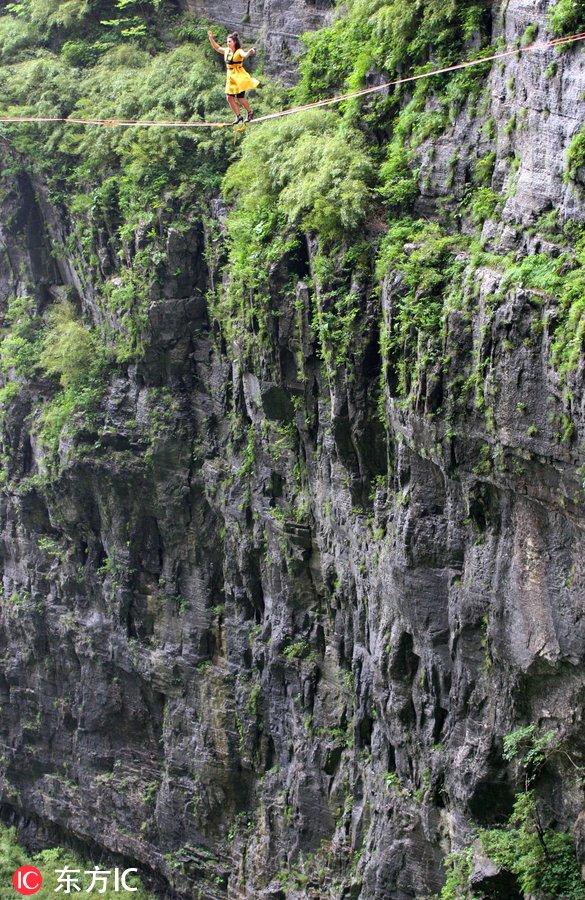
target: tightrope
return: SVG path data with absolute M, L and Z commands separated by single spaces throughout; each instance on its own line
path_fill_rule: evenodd
M 522 54 L 538 52 L 547 49 L 584 41 L 585 31 L 574 35 L 543 42 L 536 42 L 526 46 L 509 49 L 487 56 L 382 83 L 378 85 L 347 93 L 267 114 L 253 119 L 249 125 L 253 125 L 293 115 L 312 109 L 334 105 L 350 100 L 382 92 L 394 87 L 441 75 L 482 65 Z M 231 127 L 232 122 L 190 121 L 101 119 L 48 116 L 0 116 L 0 123 L 8 124 L 31 123 L 58 123 L 70 125 L 95 126 L 112 128 L 133 127 L 180 128 L 187 129 L 214 129 Z

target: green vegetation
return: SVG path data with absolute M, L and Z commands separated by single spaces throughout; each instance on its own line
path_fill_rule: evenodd
M 50 375 L 57 376 L 62 390 L 55 395 L 45 408 L 41 417 L 41 435 L 45 443 L 50 446 L 57 442 L 65 426 L 73 421 L 76 414 L 82 414 L 84 423 L 87 423 L 97 408 L 103 392 L 104 382 L 103 373 L 107 363 L 107 355 L 94 330 L 87 327 L 78 320 L 72 305 L 66 302 L 52 308 L 47 315 L 48 327 L 43 336 L 38 364 Z
M 506 761 L 511 761 L 517 759 L 530 780 L 541 768 L 546 761 L 548 753 L 554 748 L 555 732 L 551 730 L 539 735 L 537 725 L 531 724 L 518 728 L 503 738 L 503 756 Z
M 436 62 L 445 65 L 455 61 L 469 39 L 482 34 L 488 23 L 485 6 L 473 0 L 437 4 L 427 0 L 414 4 L 406 0 L 351 0 L 347 5 L 347 13 L 339 17 L 330 27 L 306 36 L 307 52 L 301 64 L 301 78 L 296 95 L 301 102 L 326 96 L 341 86 L 351 88 L 360 87 L 367 70 L 376 67 L 391 75 L 403 74 L 404 69 L 427 65 L 431 48 Z
M 543 828 L 536 798 L 533 792 L 525 792 L 517 796 L 513 811 L 505 828 L 486 830 L 480 833 L 480 842 L 483 850 L 493 861 L 516 875 L 521 889 L 525 895 L 541 894 L 551 897 L 562 897 L 568 900 L 585 900 L 585 890 L 575 852 L 574 840 L 571 834 Z
M 478 159 L 475 165 L 473 179 L 474 183 L 480 186 L 489 187 L 491 183 L 496 160 L 496 156 L 495 151 L 491 151 Z M 495 138 L 492 134 L 492 140 Z
M 89 328 L 66 311 L 40 316 L 32 284 L 30 296 L 12 299 L 1 338 L 0 370 L 12 380 L 1 390 L 0 405 L 4 410 L 17 395 L 21 379 L 41 378 L 44 371 L 53 375 L 57 395 L 37 405 L 34 414 L 45 446 L 55 450 L 63 427 L 98 413 L 99 403 L 114 367 L 142 356 L 148 336 L 148 308 L 170 276 L 165 244 L 170 225 L 178 234 L 189 232 L 199 216 L 206 215 L 210 196 L 217 194 L 233 147 L 231 133 L 137 129 L 106 129 L 24 125 L 3 129 L 3 152 L 11 159 L 3 174 L 29 170 L 47 185 L 50 200 L 72 226 L 65 247 L 55 246 L 55 253 L 69 257 L 82 282 L 93 285 L 96 304 L 102 308 L 99 328 Z M 127 0 L 97 4 L 73 0 L 25 0 L 7 5 L 0 15 L 0 107 L 6 113 L 113 118 L 226 118 L 221 71 L 206 41 L 203 24 L 189 17 L 177 17 L 166 2 L 138 3 Z
M 43 372 L 56 378 L 59 388 L 52 398 L 39 412 L 37 423 L 41 441 L 50 448 L 55 446 L 66 423 L 74 427 L 72 418 L 79 413 L 86 424 L 96 408 L 104 389 L 104 374 L 107 364 L 107 354 L 94 329 L 89 328 L 79 321 L 72 304 L 66 301 L 53 307 L 42 317 L 37 314 L 35 302 L 25 295 L 9 299 L 6 317 L 6 329 L 0 336 L 0 370 L 8 380 L 0 393 L 0 402 L 7 405 L 17 395 L 22 381 L 40 378 Z
M 544 292 L 557 300 L 557 313 L 559 322 L 552 344 L 552 360 L 563 374 L 575 369 L 582 350 L 585 336 L 585 229 L 581 226 L 575 226 L 570 223 L 565 228 L 565 238 L 573 244 L 573 249 L 553 257 L 543 253 L 525 257 L 519 262 L 503 259 L 505 276 L 499 289 L 502 293 L 511 287 L 517 285 Z
M 94 868 L 97 863 L 82 858 L 72 851 L 61 848 L 47 849 L 35 854 L 28 854 L 18 843 L 15 828 L 8 828 L 0 823 L 0 883 L 4 886 L 10 885 L 13 872 L 22 865 L 33 865 L 40 869 L 43 876 L 43 887 L 35 896 L 43 900 L 56 896 L 55 892 L 58 887 L 58 875 L 55 871 L 66 867 L 83 872 Z M 139 878 L 132 876 L 127 879 L 129 884 L 139 890 L 131 894 L 137 900 L 152 900 L 152 895 L 144 889 Z M 113 900 L 120 897 L 120 892 L 114 891 L 113 874 L 108 881 L 107 891 L 98 894 L 106 900 Z M 88 886 L 92 876 L 80 874 L 80 886 Z M 96 892 L 103 886 L 103 882 L 98 882 Z M 61 884 L 60 891 L 64 890 Z M 105 865 L 105 869 L 111 868 Z
M 469 879 L 473 870 L 473 848 L 469 847 L 462 851 L 452 853 L 447 856 L 445 860 L 446 880 L 440 895 L 441 900 L 462 900 L 473 897 L 468 889 Z
M 340 129 L 338 116 L 330 111 L 315 110 L 263 126 L 250 132 L 243 144 L 241 158 L 232 165 L 223 182 L 224 194 L 233 203 L 228 222 L 228 239 L 230 284 L 215 308 L 215 313 L 228 335 L 232 335 L 236 326 L 243 323 L 248 331 L 256 324 L 260 334 L 266 334 L 270 312 L 270 269 L 288 254 L 293 255 L 303 240 L 305 231 L 314 234 L 320 242 L 323 253 L 322 266 L 327 268 L 327 252 L 354 237 L 363 223 L 372 197 L 374 170 L 360 134 L 350 127 Z M 334 315 L 343 314 L 344 296 L 336 296 Z M 320 283 L 326 280 L 323 273 L 315 276 Z
M 9 298 L 5 320 L 6 328 L 4 332 L 0 334 L 0 369 L 5 376 L 12 375 L 19 379 L 33 377 L 38 364 L 40 349 L 39 341 L 40 333 L 40 322 L 35 316 L 35 302 L 29 297 L 23 296 Z
M 521 45 L 525 47 L 531 44 L 536 40 L 538 33 L 538 25 L 534 23 L 530 23 L 526 28 L 522 36 L 521 41 Z
M 304 640 L 293 642 L 289 642 L 283 650 L 283 655 L 288 662 L 291 662 L 297 659 L 305 659 L 311 661 L 314 654 L 311 652 L 309 642 Z
M 400 788 L 401 784 L 399 776 L 396 772 L 387 772 L 383 775 L 386 786 L 390 788 Z
M 70 128 L 32 125 L 5 129 L 14 154 L 46 182 L 51 200 L 74 224 L 65 249 L 83 280 L 95 286 L 100 325 L 90 327 L 66 312 L 39 318 L 32 300 L 15 307 L 0 349 L 0 368 L 12 378 L 0 395 L 0 407 L 6 408 L 18 393 L 20 380 L 53 374 L 56 393 L 35 412 L 44 445 L 55 450 L 64 426 L 98 423 L 101 398 L 113 371 L 144 354 L 150 334 L 149 309 L 171 277 L 165 239 L 170 228 L 189 237 L 201 219 L 209 221 L 209 201 L 221 190 L 229 205 L 225 238 L 225 278 L 216 278 L 208 299 L 212 316 L 228 343 L 237 338 L 245 354 L 268 348 L 281 304 L 295 303 L 296 272 L 302 271 L 310 292 L 310 322 L 326 372 L 332 378 L 341 366 L 349 368 L 365 329 L 364 297 L 376 297 L 375 280 L 392 273 L 404 279 L 396 316 L 380 328 L 384 374 L 394 371 L 399 394 L 407 398 L 427 366 L 440 361 L 443 324 L 448 310 L 461 302 L 472 241 L 458 233 L 453 216 L 446 215 L 441 227 L 412 218 L 412 205 L 421 192 L 420 153 L 446 130 L 465 104 L 471 114 L 482 103 L 487 66 L 438 77 L 331 110 L 315 110 L 248 129 L 243 139 L 228 131 Z M 227 119 L 220 64 L 206 44 L 204 21 L 174 13 L 171 3 L 109 0 L 98 8 L 85 0 L 26 0 L 8 5 L 0 16 L 2 111 L 116 118 Z M 488 53 L 489 16 L 484 4 L 467 0 L 447 3 L 349 0 L 329 27 L 310 35 L 293 100 L 310 101 L 339 90 L 360 88 L 372 67 L 389 77 Z M 575 242 L 575 251 L 537 264 L 501 258 L 507 285 L 535 283 L 558 299 L 563 328 L 556 328 L 553 361 L 565 372 L 574 367 L 584 338 L 582 244 Z M 500 215 L 503 199 L 491 189 L 496 152 L 488 147 L 471 168 L 469 183 L 453 204 L 470 231 Z M 285 95 L 265 78 L 258 109 L 280 108 Z M 575 178 L 584 158 L 579 134 L 567 154 L 567 178 Z M 557 30 L 569 7 L 561 0 L 550 12 Z M 248 440 L 242 465 L 245 473 L 252 472 L 254 447 Z M 518 160 L 510 164 L 509 194 L 514 190 Z M 482 129 L 488 142 L 496 138 L 492 119 Z M 216 266 L 222 255 L 209 245 L 209 263 Z M 449 164 L 452 181 L 460 161 L 456 154 Z M 531 24 L 522 39 L 527 43 L 537 32 Z
M 469 208 L 473 224 L 480 225 L 487 219 L 493 218 L 501 206 L 501 197 L 488 187 L 481 187 L 472 193 L 469 202 Z
M 258 717 L 260 710 L 260 706 L 262 695 L 262 689 L 260 683 L 256 683 L 251 686 L 246 705 L 246 709 L 251 716 L 255 718 Z
M 551 8 L 548 15 L 548 24 L 551 31 L 557 36 L 567 35 L 579 32 L 585 31 L 585 4 L 584 0 L 558 0 Z
M 376 243 L 359 240 L 364 228 L 391 209 L 404 213 L 419 193 L 416 149 L 443 131 L 464 103 L 477 100 L 483 87 L 483 72 L 479 69 L 417 84 L 410 101 L 404 105 L 400 89 L 388 98 L 369 99 L 365 110 L 351 102 L 339 111 L 314 110 L 282 121 L 272 122 L 245 135 L 240 159 L 231 166 L 223 182 L 224 193 L 233 206 L 228 219 L 229 284 L 214 300 L 214 313 L 228 338 L 244 327 L 248 347 L 270 334 L 270 315 L 275 313 L 270 275 L 281 260 L 302 258 L 307 236 L 314 241 L 311 273 L 313 325 L 322 358 L 329 374 L 350 361 L 352 345 L 359 339 L 361 314 L 357 287 L 371 277 Z M 481 3 L 461 2 L 439 7 L 425 0 L 415 9 L 401 0 L 371 4 L 353 0 L 331 26 L 307 37 L 308 51 L 301 65 L 301 80 L 294 93 L 295 101 L 313 100 L 343 88 L 362 87 L 367 70 L 373 66 L 393 75 L 406 65 L 425 69 L 432 48 L 433 60 L 448 63 L 472 35 L 482 38 L 487 19 Z M 497 201 L 485 195 L 476 197 L 472 215 L 478 219 L 496 211 Z M 496 156 L 489 154 L 477 163 L 479 185 L 491 176 Z M 389 134 L 389 142 L 372 141 L 370 122 Z
M 103 339 L 121 364 L 143 354 L 149 306 L 168 277 L 165 241 L 168 226 L 180 233 L 189 231 L 198 214 L 206 216 L 209 197 L 216 195 L 231 154 L 232 136 L 226 132 L 202 132 L 21 126 L 8 131 L 11 146 L 48 184 L 52 201 L 68 213 L 75 226 L 65 251 L 84 278 L 95 285 L 104 314 Z M 221 75 L 206 41 L 204 28 L 191 18 L 173 19 L 164 5 L 123 2 L 100 4 L 100 19 L 92 11 L 93 4 L 30 2 L 12 5 L 0 19 L 0 35 L 6 49 L 0 76 L 4 111 L 111 118 L 218 118 L 226 116 Z M 64 396 L 44 421 L 53 441 L 71 410 Z M 97 249 L 103 235 L 116 268 L 115 277 L 105 279 Z M 6 343 L 5 362 L 9 364 L 8 351 L 17 351 L 21 365 L 38 362 L 38 348 L 30 348 L 29 359 Z M 102 381 L 107 381 L 108 370 L 102 369 Z M 138 234 L 140 248 L 132 248 Z
M 271 206 L 283 226 L 313 232 L 327 242 L 339 241 L 347 235 L 351 236 L 363 222 L 367 205 L 371 198 L 372 167 L 360 134 L 350 129 L 339 130 L 337 116 L 329 111 L 313 110 L 298 116 L 287 118 L 251 132 L 243 146 L 241 159 L 231 167 L 224 181 L 224 193 L 233 200 L 236 213 L 250 213 L 258 206 L 261 210 L 261 218 Z M 250 223 L 254 228 L 258 223 L 252 219 Z M 247 233 L 245 221 L 241 230 Z
M 585 128 L 581 128 L 575 135 L 572 140 L 567 152 L 566 165 L 566 178 L 576 180 L 579 170 L 585 166 Z
M 402 280 L 402 288 L 396 302 L 391 329 L 384 332 L 382 344 L 386 366 L 392 359 L 398 373 L 399 392 L 406 396 L 417 379 L 420 370 L 439 355 L 442 332 L 446 311 L 456 299 L 453 286 L 460 284 L 464 263 L 457 253 L 467 245 L 463 237 L 445 234 L 437 224 L 409 219 L 395 221 L 382 241 L 378 262 L 378 277 L 382 278 L 389 272 L 399 272 Z
M 553 756 L 562 751 L 552 730 L 541 734 L 536 725 L 532 724 L 517 729 L 504 738 L 504 759 L 516 763 L 524 780 L 524 790 L 517 794 L 512 813 L 503 827 L 478 830 L 478 840 L 482 853 L 516 877 L 520 889 L 524 895 L 540 895 L 548 897 L 562 897 L 568 900 L 585 900 L 585 889 L 575 852 L 574 839 L 569 833 L 557 831 L 546 826 L 543 813 L 536 792 L 532 787 L 546 762 Z M 449 855 L 446 860 L 447 878 L 441 894 L 441 900 L 455 900 L 474 897 L 469 881 L 473 868 L 473 846 Z

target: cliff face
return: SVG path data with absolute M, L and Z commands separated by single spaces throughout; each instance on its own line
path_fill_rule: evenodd
M 60 445 L 60 470 L 49 478 L 38 475 L 42 454 L 28 420 L 37 387 L 22 391 L 3 421 L 7 484 L 1 497 L 3 592 L 0 623 L 0 779 L 2 814 L 32 847 L 63 838 L 137 862 L 153 876 L 160 897 L 428 897 L 442 888 L 444 854 L 469 842 L 473 826 L 501 822 L 511 811 L 514 789 L 501 738 L 522 722 L 557 731 L 569 755 L 551 761 L 541 783 L 552 821 L 568 829 L 579 821 L 583 791 L 573 769 L 583 755 L 584 644 L 583 499 L 585 408 L 583 359 L 564 382 L 550 360 L 558 306 L 545 292 L 507 285 L 496 266 L 469 267 L 460 309 L 450 313 L 445 329 L 443 360 L 423 360 L 416 402 L 404 404 L 389 371 L 380 423 L 375 389 L 381 374 L 379 322 L 391 323 L 404 287 L 399 275 L 389 270 L 379 296 L 362 284 L 363 339 L 351 379 L 342 370 L 327 378 L 310 327 L 309 277 L 314 246 L 270 271 L 270 347 L 251 364 L 237 341 L 228 347 L 207 316 L 206 296 L 217 275 L 222 238 L 195 220 L 189 231 L 167 231 L 167 280 L 149 307 L 145 357 L 111 382 L 99 425 Z M 493 249 L 532 254 L 550 248 L 534 222 L 553 208 L 561 219 L 585 220 L 582 191 L 563 179 L 566 149 L 584 118 L 585 55 L 570 51 L 511 58 L 490 73 L 481 111 L 464 106 L 445 133 L 420 147 L 420 214 L 438 218 L 463 189 L 470 157 L 494 151 L 493 189 L 505 195 L 501 221 L 487 221 L 483 237 Z M 2 181 L 0 300 L 33 291 L 39 311 L 70 289 L 93 318 L 101 316 L 90 288 L 67 251 L 67 227 L 35 177 L 5 171 Z M 256 7 L 208 3 L 204 11 L 217 20 L 249 16 L 270 31 L 312 27 L 328 9 L 263 3 Z M 494 35 L 510 44 L 535 22 L 545 32 L 546 0 L 511 0 L 493 20 Z M 233 446 L 233 415 L 246 424 L 247 444 Z M 221 233 L 223 209 L 213 209 Z M 554 58 L 556 74 L 543 74 Z

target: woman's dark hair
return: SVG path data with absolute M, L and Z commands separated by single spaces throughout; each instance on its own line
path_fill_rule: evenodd
M 241 49 L 241 43 L 240 41 L 238 32 L 232 32 L 228 37 L 228 41 L 230 38 L 234 40 L 236 50 Z

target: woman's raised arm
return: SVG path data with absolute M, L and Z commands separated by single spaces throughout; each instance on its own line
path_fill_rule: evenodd
M 225 51 L 225 48 L 221 47 L 217 41 L 216 41 L 214 36 L 212 32 L 208 30 L 208 38 L 211 45 L 215 51 L 223 55 Z
M 247 59 L 249 56 L 256 55 L 256 49 L 254 48 L 250 48 L 250 49 L 246 51 L 242 50 L 241 52 L 242 52 L 243 59 Z

